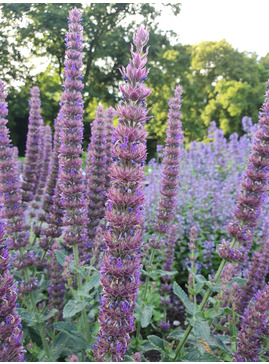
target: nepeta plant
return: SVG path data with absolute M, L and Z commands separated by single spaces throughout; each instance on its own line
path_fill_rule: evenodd
M 24 362 L 24 350 L 21 341 L 23 333 L 22 332 L 21 320 L 16 311 L 17 292 L 17 288 L 12 275 L 10 273 L 10 258 L 7 246 L 4 238 L 4 232 L 3 225 L 1 222 L 0 227 L 0 303 L 1 301 L 0 310 L 0 362 Z
M 113 107 L 109 107 L 105 112 L 104 118 L 105 116 L 106 142 L 106 165 L 107 165 L 105 174 L 106 178 L 105 187 L 105 191 L 107 191 L 110 186 L 109 166 L 110 167 L 111 166 L 113 159 L 112 153 L 111 152 L 113 143 L 113 130 L 114 132 L 113 120 L 116 115 L 116 111 Z
M 40 201 L 43 196 L 43 192 L 45 187 L 48 174 L 49 170 L 49 165 L 51 157 L 52 149 L 52 133 L 51 129 L 49 125 L 46 125 L 43 129 L 44 134 L 43 137 L 44 141 L 43 146 L 43 160 L 40 167 L 40 165 L 39 164 L 40 173 L 40 177 L 39 179 L 36 193 L 35 198 L 36 201 Z
M 238 335 L 239 341 L 237 345 L 237 350 L 234 356 L 234 361 L 241 362 L 251 362 L 258 361 L 260 357 L 259 352 L 261 348 L 262 344 L 261 340 L 268 322 L 269 298 L 269 285 L 266 285 L 264 289 L 256 293 L 252 303 L 249 307 L 245 309 L 241 324 L 241 329 Z
M 60 182 L 60 188 L 62 197 L 61 201 L 64 211 L 63 223 L 64 227 L 63 239 L 66 246 L 79 246 L 82 254 L 84 244 L 87 242 L 87 234 L 86 230 L 87 222 L 87 204 L 84 195 L 84 181 L 81 156 L 82 152 L 83 126 L 82 118 L 83 112 L 82 90 L 83 86 L 81 79 L 82 57 L 83 44 L 82 43 L 82 32 L 83 28 L 81 24 L 82 18 L 81 13 L 75 8 L 69 13 L 69 31 L 66 36 L 66 57 L 64 75 L 64 90 L 62 96 L 62 104 L 61 111 L 62 117 L 60 125 L 60 139 L 59 158 L 60 172 L 59 176 Z
M 167 137 L 166 140 L 166 145 L 164 151 L 163 166 L 161 178 L 161 184 L 160 191 L 161 197 L 159 201 L 159 205 L 157 211 L 157 220 L 155 224 L 155 230 L 160 233 L 167 233 L 169 224 L 174 218 L 174 213 L 179 186 L 180 151 L 183 140 L 183 133 L 181 129 L 182 124 L 180 120 L 181 114 L 181 103 L 182 87 L 177 85 L 175 92 L 174 98 L 171 98 L 169 102 L 168 124 L 166 132 Z
M 28 202 L 33 200 L 37 188 L 38 182 L 40 169 L 39 160 L 39 154 L 42 142 L 41 134 L 40 129 L 43 123 L 41 116 L 40 105 L 41 105 L 39 88 L 36 86 L 30 90 L 31 98 L 29 102 L 30 108 L 28 129 L 26 147 L 25 157 L 25 161 L 23 167 L 23 176 L 22 174 L 23 181 L 21 186 L 23 193 L 23 201 Z
M 7 235 L 7 242 L 10 249 L 17 249 L 25 247 L 29 242 L 29 232 L 25 222 L 24 208 L 22 205 L 22 197 L 20 187 L 20 181 L 17 161 L 14 157 L 14 152 L 9 135 L 9 130 L 6 125 L 7 121 L 6 117 L 8 113 L 7 104 L 5 100 L 6 99 L 5 86 L 1 79 L 0 81 L 0 106 L 1 110 L 0 129 L 0 201 L 2 208 L 2 219 L 4 219 L 6 224 L 5 228 L 5 232 Z
M 48 177 L 46 183 L 44 193 L 44 198 L 42 208 L 45 213 L 41 218 L 43 221 L 48 216 L 51 210 L 53 203 L 53 197 L 55 193 L 55 188 L 58 177 L 59 171 L 59 152 L 60 142 L 59 138 L 60 128 L 61 113 L 59 112 L 58 116 L 54 121 L 54 128 L 53 149 L 49 169 Z
M 104 112 L 102 105 L 96 108 L 96 117 L 92 124 L 91 133 L 91 140 L 88 149 L 85 182 L 86 180 L 86 189 L 88 205 L 88 217 L 89 221 L 88 226 L 88 232 L 89 246 L 86 253 L 86 257 L 87 261 L 92 255 L 93 241 L 96 233 L 96 229 L 98 226 L 100 221 L 104 214 L 104 202 L 106 194 L 105 189 L 107 164 L 106 161 L 106 151 L 107 147 L 106 142 L 106 134 Z
M 110 360 L 117 361 L 123 360 L 130 341 L 129 334 L 135 330 L 134 315 L 135 301 L 139 285 L 140 265 L 140 252 L 143 230 L 143 214 L 142 214 L 144 199 L 143 189 L 144 167 L 146 156 L 146 133 L 144 126 L 148 119 L 145 99 L 152 92 L 143 84 L 149 72 L 146 68 L 148 50 L 143 54 L 143 48 L 147 44 L 149 36 L 147 30 L 140 27 L 134 35 L 133 40 L 136 47 L 135 52 L 131 44 L 132 57 L 126 68 L 122 67 L 121 72 L 125 81 L 125 85 L 119 87 L 124 96 L 117 109 L 119 117 L 117 126 L 114 133 L 114 144 L 111 152 L 115 159 L 110 168 L 111 185 L 107 195 L 107 208 L 105 216 L 107 223 L 104 238 L 108 248 L 104 254 L 100 271 L 102 275 L 101 282 L 103 290 L 99 315 L 100 329 L 98 335 L 98 343 L 94 349 L 94 354 L 97 360 L 102 361 Z

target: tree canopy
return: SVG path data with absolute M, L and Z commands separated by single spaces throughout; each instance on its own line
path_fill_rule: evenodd
M 256 54 L 238 51 L 225 41 L 207 41 L 194 45 L 181 45 L 173 32 L 164 32 L 159 30 L 158 17 L 161 13 L 162 8 L 148 3 L 139 4 L 119 3 L 62 4 L 56 3 L 12 3 L 1 5 L 0 12 L 0 76 L 9 86 L 9 125 L 14 144 L 18 145 L 21 154 L 23 154 L 28 120 L 28 101 L 30 88 L 36 85 L 41 89 L 42 113 L 45 123 L 52 124 L 58 112 L 64 64 L 65 39 L 68 12 L 74 6 L 80 7 L 83 12 L 84 42 L 84 61 L 85 139 L 86 143 L 90 135 L 90 124 L 94 117 L 94 111 L 99 102 L 106 106 L 115 106 L 121 97 L 118 88 L 121 78 L 119 68 L 128 63 L 130 40 L 135 29 L 141 24 L 147 25 L 150 32 L 150 41 L 149 64 L 151 68 L 147 82 L 153 91 L 148 101 L 153 117 L 148 124 L 149 137 L 164 142 L 169 100 L 173 95 L 176 85 L 181 84 L 183 88 L 182 120 L 186 141 L 205 138 L 207 127 L 213 119 L 227 136 L 236 131 L 241 134 L 241 118 L 247 114 L 256 122 L 263 98 L 269 67 L 269 54 L 260 60 Z M 43 60 L 47 61 L 47 68 L 41 74 L 35 71 L 36 65 Z M 180 18 L 180 4 L 164 4 L 169 6 L 174 15 Z

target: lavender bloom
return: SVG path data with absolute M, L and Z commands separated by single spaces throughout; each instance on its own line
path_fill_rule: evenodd
M 165 260 L 163 266 L 163 270 L 170 272 L 172 271 L 172 267 L 174 259 L 175 248 L 177 239 L 177 232 L 176 225 L 172 225 L 171 230 L 170 228 L 169 234 L 167 239 L 167 243 L 165 251 Z M 173 278 L 170 275 L 164 276 L 163 275 L 162 280 L 165 282 L 161 285 L 161 289 L 163 293 L 163 295 L 168 292 L 172 289 L 172 287 L 169 283 L 172 279 Z M 166 299 L 162 297 L 161 298 L 161 302 L 165 304 L 166 304 Z
M 254 252 L 251 263 L 247 278 L 248 280 L 246 284 L 241 288 L 240 300 L 237 308 L 239 313 L 242 313 L 249 302 L 257 291 L 262 289 L 265 285 L 265 281 L 269 268 L 269 240 L 264 245 L 263 251 L 261 253 L 257 252 Z
M 177 86 L 175 92 L 175 97 L 170 99 L 169 104 L 170 107 L 168 117 L 169 117 L 167 131 L 166 145 L 164 150 L 163 167 L 161 181 L 161 189 L 160 187 L 161 198 L 159 202 L 159 206 L 157 212 L 157 221 L 155 224 L 155 230 L 161 233 L 166 233 L 168 228 L 168 222 L 172 221 L 174 217 L 174 212 L 176 204 L 176 198 L 178 193 L 179 177 L 180 153 L 181 146 L 183 139 L 183 133 L 181 130 L 181 124 L 180 120 L 181 114 L 180 110 L 181 106 L 181 98 L 182 90 L 181 86 Z
M 233 248 L 230 247 L 231 243 L 224 240 L 219 245 L 217 249 L 217 253 L 218 253 L 220 257 L 230 261 L 239 262 L 241 262 L 246 261 L 247 257 L 247 252 L 245 248 L 239 248 L 237 243 Z
M 92 253 L 93 241 L 96 233 L 96 229 L 104 214 L 105 187 L 106 175 L 106 151 L 107 147 L 105 143 L 106 135 L 104 113 L 102 106 L 98 106 L 96 110 L 96 117 L 92 124 L 91 135 L 91 141 L 89 145 L 88 150 L 86 169 L 86 191 L 88 203 L 88 217 L 89 221 L 88 226 L 88 230 L 89 246 L 87 250 L 85 258 L 88 260 L 92 257 Z
M 49 294 L 49 310 L 52 310 L 54 308 L 58 310 L 54 316 L 54 320 L 58 320 L 58 321 L 62 319 L 62 313 L 65 303 L 64 304 L 65 288 L 65 283 L 66 281 L 62 274 L 62 267 L 57 261 L 55 252 L 61 250 L 56 242 L 52 246 L 51 255 L 51 259 L 49 267 L 50 277 L 50 285 L 48 290 Z
M 3 225 L 1 222 L 0 227 L 0 299 L 1 304 L 0 307 L 0 362 L 24 362 L 24 350 L 21 341 L 23 333 L 22 332 L 21 320 L 15 309 L 17 298 L 17 289 L 12 276 L 9 271 L 10 266 L 9 262 L 10 258 L 6 243 L 3 238 L 4 234 Z
M 60 237 L 62 232 L 61 226 L 62 228 L 63 209 L 61 203 L 61 197 L 59 183 L 60 185 L 60 180 L 58 179 L 59 169 L 59 150 L 60 144 L 59 137 L 60 121 L 62 118 L 61 110 L 55 120 L 54 146 L 49 168 L 49 174 L 46 182 L 45 191 L 45 196 L 43 202 L 43 209 L 45 212 L 41 220 L 46 222 L 48 224 L 41 229 L 40 240 L 40 246 L 46 251 L 53 245 L 54 239 Z
M 22 176 L 23 180 L 22 184 L 23 196 L 23 201 L 28 202 L 33 200 L 37 187 L 40 169 L 39 163 L 39 159 L 40 145 L 42 141 L 40 137 L 40 127 L 43 123 L 41 116 L 40 109 L 41 102 L 40 101 L 40 97 L 39 88 L 35 86 L 30 90 L 31 98 L 29 103 L 30 107 L 29 121 L 26 147 L 25 160 L 23 168 L 23 174 Z
M 51 129 L 49 125 L 46 125 L 43 129 L 44 134 L 43 139 L 44 137 L 43 148 L 43 160 L 41 164 L 39 167 L 41 171 L 40 174 L 40 179 L 39 179 L 36 193 L 35 197 L 35 201 L 40 201 L 43 195 L 44 190 L 47 178 L 49 171 L 49 165 L 51 157 L 52 149 L 52 134 Z
M 99 361 L 123 361 L 130 339 L 129 334 L 135 330 L 134 315 L 135 301 L 139 285 L 140 265 L 140 253 L 143 231 L 143 210 L 144 196 L 143 191 L 144 165 L 146 157 L 146 133 L 144 126 L 148 119 L 145 99 L 152 92 L 143 83 L 149 72 L 146 68 L 148 49 L 143 55 L 143 49 L 148 41 L 149 34 L 141 26 L 133 36 L 136 52 L 131 44 L 132 59 L 126 68 L 122 68 L 121 72 L 127 84 L 119 87 L 123 95 L 123 100 L 118 107 L 119 122 L 114 133 L 114 143 L 111 154 L 116 158 L 110 168 L 111 186 L 107 193 L 108 203 L 105 218 L 107 222 L 104 238 L 108 248 L 104 254 L 100 272 L 102 273 L 101 283 L 103 287 L 99 317 L 101 327 L 98 336 L 98 343 L 94 349 L 95 358 Z
M 80 23 L 82 19 L 81 13 L 75 8 L 69 12 L 69 31 L 66 36 L 66 56 L 64 76 L 64 91 L 62 95 L 62 106 L 61 110 L 62 116 L 61 124 L 59 158 L 60 171 L 59 178 L 61 194 L 62 198 L 61 201 L 64 211 L 63 225 L 64 225 L 63 241 L 68 247 L 78 245 L 82 251 L 83 246 L 87 240 L 87 234 L 86 230 L 87 222 L 87 204 L 84 195 L 84 182 L 81 157 L 82 151 L 83 127 L 82 117 L 83 113 L 83 104 L 81 91 L 83 87 L 81 79 L 82 57 L 83 44 L 82 43 L 82 32 L 83 28 Z
M 20 183 L 18 167 L 18 162 L 14 158 L 14 150 L 10 147 L 11 141 L 9 137 L 9 131 L 6 125 L 7 121 L 6 117 L 8 113 L 7 104 L 5 101 L 6 96 L 4 83 L 0 80 L 0 106 L 1 110 L 0 121 L 0 201 L 2 208 L 2 217 L 5 221 L 6 225 L 5 228 L 5 232 L 7 235 L 7 242 L 10 249 L 17 249 L 26 246 L 29 242 L 29 233 L 25 224 L 24 209 L 21 202 L 22 198 L 20 187 Z
M 259 352 L 262 345 L 261 339 L 267 326 L 268 322 L 267 312 L 269 309 L 269 285 L 267 284 L 263 290 L 256 293 L 250 306 L 245 309 L 241 324 L 241 329 L 238 335 L 238 339 L 237 350 L 233 357 L 233 361 L 242 362 L 253 362 L 259 360 Z
M 44 210 L 45 214 L 40 219 L 45 220 L 46 215 L 48 215 L 51 211 L 53 203 L 53 197 L 55 193 L 56 182 L 57 182 L 59 171 L 59 155 L 60 139 L 59 141 L 60 126 L 59 124 L 62 116 L 60 111 L 57 117 L 54 122 L 54 130 L 53 149 L 50 163 L 49 167 L 48 176 L 45 187 L 44 193 L 44 197 L 42 209 Z
M 105 116 L 106 140 L 106 163 L 107 167 L 105 175 L 106 177 L 105 187 L 105 191 L 107 191 L 110 186 L 110 182 L 109 169 L 112 163 L 112 156 L 111 152 L 113 144 L 112 142 L 113 140 L 113 130 L 114 132 L 113 120 L 116 115 L 116 112 L 113 107 L 109 107 L 105 112 Z
M 104 231 L 102 227 L 100 226 L 98 226 L 96 230 L 96 233 L 93 246 L 93 255 L 95 259 L 93 264 L 95 267 L 99 267 L 102 254 L 105 250 L 106 249 L 106 245 L 104 241 Z
M 230 235 L 240 242 L 249 250 L 251 246 L 254 234 L 254 229 L 258 223 L 258 219 L 260 215 L 261 207 L 265 200 L 267 195 L 269 174 L 269 163 L 268 159 L 269 145 L 269 139 L 268 135 L 269 129 L 269 91 L 267 91 L 265 100 L 259 118 L 259 126 L 255 136 L 254 142 L 252 146 L 252 151 L 248 159 L 247 168 L 246 166 L 244 177 L 241 183 L 241 190 L 238 196 L 236 207 L 234 211 L 235 220 L 228 224 L 227 229 Z

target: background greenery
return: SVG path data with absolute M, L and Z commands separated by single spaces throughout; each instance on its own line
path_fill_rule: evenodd
M 260 60 L 255 53 L 239 52 L 224 40 L 218 41 L 207 41 L 194 45 L 183 45 L 179 43 L 175 33 L 160 31 L 157 21 L 162 9 L 152 4 L 130 4 L 126 3 L 96 4 L 89 4 L 83 7 L 81 4 L 14 3 L 0 5 L 0 76 L 8 85 L 9 125 L 13 142 L 18 146 L 20 155 L 24 154 L 26 136 L 28 121 L 28 109 L 29 89 L 37 84 L 41 90 L 42 114 L 45 123 L 51 125 L 58 112 L 64 65 L 64 41 L 67 30 L 67 19 L 68 13 L 74 5 L 83 10 L 83 19 L 85 47 L 84 58 L 85 148 L 90 135 L 90 125 L 95 115 L 95 108 L 100 102 L 106 107 L 116 105 L 120 98 L 118 86 L 121 81 L 119 69 L 122 65 L 127 65 L 130 49 L 130 43 L 133 32 L 141 24 L 147 25 L 150 31 L 150 42 L 149 65 L 151 69 L 147 83 L 153 90 L 148 102 L 152 118 L 148 124 L 149 138 L 149 157 L 153 156 L 156 144 L 164 141 L 169 98 L 172 97 L 175 86 L 180 83 L 183 87 L 182 122 L 187 144 L 193 139 L 204 140 L 209 123 L 214 119 L 227 136 L 236 131 L 242 136 L 241 120 L 244 115 L 251 116 L 257 123 L 258 113 L 264 97 L 265 83 L 268 77 L 269 65 L 269 53 Z M 33 72 L 41 56 L 50 60 L 46 71 L 38 74 Z M 180 4 L 164 4 L 163 7 L 169 7 L 180 20 Z

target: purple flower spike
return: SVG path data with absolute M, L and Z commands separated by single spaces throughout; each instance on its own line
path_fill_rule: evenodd
M 262 252 L 254 252 L 252 258 L 251 265 L 248 274 L 247 278 L 248 280 L 246 284 L 242 286 L 240 296 L 240 300 L 238 303 L 238 311 L 241 315 L 243 313 L 244 309 L 257 291 L 263 289 L 265 285 L 265 281 L 269 268 L 269 241 L 266 241 L 263 248 Z
M 259 116 L 259 123 L 252 147 L 252 151 L 248 159 L 247 165 L 241 185 L 241 189 L 237 199 L 237 204 L 234 211 L 235 220 L 228 224 L 227 229 L 228 233 L 238 241 L 240 242 L 249 250 L 251 246 L 254 234 L 254 230 L 258 223 L 262 205 L 266 199 L 267 195 L 269 176 L 269 140 L 268 136 L 269 132 L 269 91 L 265 93 L 266 98 Z
M 145 67 L 147 62 L 147 50 L 143 55 L 143 48 L 146 44 L 148 39 L 148 32 L 140 27 L 134 37 L 136 52 L 131 45 L 132 59 L 125 70 L 124 66 L 121 71 L 122 75 L 126 81 L 125 85 L 120 87 L 124 97 L 117 109 L 118 118 L 118 124 L 114 132 L 114 143 L 112 149 L 112 154 L 115 160 L 110 167 L 111 186 L 107 193 L 108 203 L 105 218 L 107 222 L 106 230 L 104 236 L 107 247 L 103 257 L 100 271 L 102 276 L 101 281 L 103 288 L 99 318 L 101 327 L 98 336 L 98 343 L 94 349 L 94 354 L 97 361 L 123 361 L 130 339 L 130 333 L 135 330 L 134 317 L 135 300 L 140 282 L 140 251 L 142 240 L 144 221 L 143 212 L 144 195 L 143 190 L 144 168 L 146 156 L 146 138 L 147 134 L 144 127 L 145 123 L 148 119 L 145 98 L 152 92 L 143 83 L 148 71 Z
M 105 123 L 106 133 L 106 164 L 107 166 L 105 176 L 106 174 L 105 189 L 106 193 L 109 187 L 110 187 L 110 183 L 109 168 L 111 166 L 112 162 L 112 156 L 111 152 L 113 143 L 112 144 L 114 128 L 113 124 L 113 120 L 116 115 L 116 112 L 113 107 L 109 107 L 105 112 L 105 119 L 106 125 Z
M 267 312 L 269 309 L 269 285 L 267 284 L 263 290 L 256 293 L 254 298 L 249 307 L 245 309 L 243 317 L 241 323 L 241 329 L 238 335 L 238 339 L 237 350 L 234 356 L 233 360 L 239 362 L 254 362 L 259 361 L 259 352 L 261 348 L 262 344 L 261 340 L 265 330 L 268 324 Z
M 62 319 L 62 313 L 65 303 L 64 304 L 65 289 L 65 285 L 66 281 L 62 273 L 63 268 L 58 262 L 56 258 L 56 254 L 55 252 L 61 250 L 56 242 L 52 246 L 50 266 L 49 265 L 50 271 L 50 285 L 48 290 L 49 294 L 49 309 L 51 310 L 54 308 L 58 310 L 53 318 L 58 321 Z
M 49 165 L 51 157 L 52 149 L 52 134 L 51 129 L 49 125 L 46 125 L 46 126 L 42 128 L 44 134 L 43 135 L 44 140 L 43 147 L 43 160 L 41 164 L 42 166 L 40 174 L 40 178 L 38 182 L 37 191 L 35 197 L 35 201 L 40 201 L 42 197 L 46 182 L 49 171 Z
M 41 105 L 39 88 L 35 86 L 30 90 L 31 98 L 29 103 L 30 105 L 29 123 L 28 130 L 26 146 L 25 161 L 23 167 L 23 180 L 22 184 L 23 196 L 23 201 L 28 202 L 33 200 L 36 190 L 38 186 L 38 181 L 40 173 L 40 159 L 39 155 L 41 147 L 42 142 L 43 142 L 41 137 L 40 128 L 43 124 L 43 121 L 41 117 L 40 106 Z
M 0 203 L 2 207 L 2 217 L 5 221 L 5 232 L 7 235 L 7 242 L 10 249 L 16 249 L 24 247 L 29 243 L 29 232 L 25 222 L 24 209 L 22 205 L 22 196 L 20 188 L 19 170 L 18 169 L 19 165 L 15 157 L 14 149 L 10 147 L 11 141 L 9 137 L 9 130 L 6 125 L 7 121 L 6 117 L 8 113 L 7 104 L 5 101 L 6 98 L 5 87 L 4 83 L 0 79 L 0 106 L 1 110 L 0 121 Z
M 48 176 L 45 187 L 44 194 L 43 206 L 42 207 L 45 213 L 41 220 L 43 220 L 51 211 L 53 203 L 53 197 L 55 193 L 55 188 L 58 177 L 59 169 L 59 157 L 60 139 L 59 141 L 60 126 L 59 124 L 62 117 L 60 111 L 57 117 L 54 122 L 54 130 L 53 149 L 50 163 Z
M 106 151 L 107 147 L 105 143 L 105 139 L 106 133 L 105 126 L 104 111 L 102 106 L 98 106 L 96 109 L 96 117 L 92 124 L 91 135 L 91 141 L 88 148 L 86 168 L 86 186 L 88 205 L 88 217 L 89 221 L 88 226 L 88 230 L 89 246 L 85 254 L 86 262 L 89 261 L 92 256 L 93 243 L 97 227 L 104 214 L 105 187 L 106 175 Z
M 0 362 L 24 362 L 24 350 L 21 341 L 23 333 L 22 332 L 21 320 L 15 309 L 17 298 L 16 287 L 12 276 L 9 271 L 10 264 L 9 262 L 10 258 L 6 243 L 3 238 L 4 234 L 2 222 L 0 225 L 0 278 L 0 303 L 1 301 L 0 310 Z
M 63 237 L 63 241 L 66 246 L 71 246 L 78 245 L 80 254 L 82 254 L 84 245 L 87 240 L 87 203 L 83 193 L 85 189 L 81 157 L 82 151 L 83 129 L 83 103 L 81 90 L 84 88 L 81 80 L 82 70 L 82 52 L 83 48 L 82 39 L 82 32 L 83 28 L 81 24 L 82 16 L 76 7 L 69 12 L 69 31 L 66 40 L 66 57 L 64 75 L 64 90 L 62 96 L 62 105 L 61 109 L 62 117 L 60 125 L 61 130 L 60 135 L 59 164 L 60 168 L 59 181 L 59 185 L 62 197 L 61 201 L 64 211 L 63 224 L 64 228 Z
M 182 87 L 177 85 L 174 97 L 169 100 L 168 126 L 166 132 L 166 145 L 164 150 L 163 167 L 161 178 L 161 185 L 160 189 L 161 197 L 157 211 L 157 221 L 155 224 L 155 230 L 161 233 L 167 233 L 169 226 L 169 222 L 173 221 L 177 201 L 176 200 L 178 192 L 179 180 L 180 153 L 183 140 L 183 133 L 181 129 L 182 125 L 180 120 L 181 114 L 180 110 L 182 101 L 181 97 L 182 93 Z

